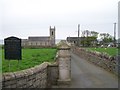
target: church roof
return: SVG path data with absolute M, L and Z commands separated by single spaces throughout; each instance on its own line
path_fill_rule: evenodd
M 67 37 L 67 40 L 71 40 L 75 41 L 78 40 L 78 37 Z M 79 40 L 82 40 L 86 37 L 79 37 Z
M 45 36 L 41 37 L 28 37 L 28 40 L 31 41 L 46 41 L 50 40 L 50 37 L 46 37 Z

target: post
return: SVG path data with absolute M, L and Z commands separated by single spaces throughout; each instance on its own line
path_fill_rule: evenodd
M 58 85 L 62 85 L 60 84 L 65 85 L 69 85 L 71 81 L 71 62 L 70 49 L 67 45 L 62 43 L 62 45 L 57 49 L 59 50 L 58 54 L 58 58 L 59 70 L 59 74 Z
M 19 61 L 18 59 L 18 64 L 17 67 L 19 71 L 19 69 L 20 59 Z
M 116 23 L 114 23 L 114 47 L 116 47 Z
M 9 67 L 8 65 L 9 68 L 9 72 L 10 70 L 10 59 L 9 62 Z
M 79 38 L 79 34 L 80 30 L 79 32 L 80 28 L 80 24 L 78 24 L 78 47 L 80 42 Z

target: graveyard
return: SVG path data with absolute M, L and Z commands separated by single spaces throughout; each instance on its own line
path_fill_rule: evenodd
M 33 67 L 37 65 L 39 65 L 44 62 L 55 62 L 53 61 L 57 51 L 57 49 L 50 48 L 46 48 L 32 49 L 28 49 L 24 48 L 23 50 L 22 48 L 22 60 L 19 60 L 19 63 L 18 60 L 5 60 L 4 57 L 4 51 L 2 48 L 2 59 L 3 57 L 2 62 L 2 70 L 3 74 L 5 72 L 13 72 L 22 70 L 27 69 Z M 10 64 L 10 71 L 9 68 L 9 62 Z
M 54 49 L 53 47 L 45 48 L 44 47 L 38 48 L 32 48 L 26 47 L 28 48 L 23 48 L 21 45 L 21 39 L 20 39 L 16 37 L 7 37 L 9 38 L 5 38 L 4 43 L 5 43 L 3 48 L 2 49 L 2 71 L 3 73 L 8 72 L 14 72 L 24 70 L 35 66 L 38 65 L 42 64 L 44 62 L 54 62 L 54 59 L 56 55 L 57 50 L 54 46 Z
M 96 72 L 104 72 L 102 73 L 104 74 L 100 74 L 110 78 L 110 80 L 105 84 L 104 80 L 105 79 L 100 79 L 100 82 L 103 82 L 105 85 L 103 86 L 106 87 L 117 87 L 117 84 L 116 79 L 111 77 L 110 73 L 109 72 L 113 73 L 117 76 L 117 67 L 116 63 L 115 58 L 107 57 L 102 54 L 97 53 L 100 52 L 105 52 L 111 56 L 115 56 L 117 53 L 117 49 L 115 48 L 88 48 L 82 47 L 82 48 L 75 46 L 71 46 L 71 47 L 67 44 L 65 40 L 61 41 L 60 45 L 57 46 L 57 48 L 29 48 L 15 47 L 19 44 L 18 39 L 14 37 L 14 39 L 18 40 L 13 40 L 11 42 L 11 37 L 6 41 L 10 43 L 5 43 L 4 49 L 2 49 L 2 56 L 3 60 L 2 60 L 3 84 L 3 88 L 49 88 L 64 87 L 64 86 L 68 88 L 67 84 L 68 85 L 70 85 L 70 88 L 76 87 L 76 83 L 80 87 L 85 87 L 79 83 L 83 83 L 85 85 L 89 85 L 85 83 L 87 82 L 86 78 L 92 83 L 90 87 L 94 88 L 96 85 L 99 87 L 103 87 L 98 84 L 99 85 L 95 84 L 99 81 L 93 81 L 97 78 L 94 77 L 100 78 L 98 77 L 101 76 L 96 74 Z M 86 76 L 86 69 L 87 71 L 91 76 Z M 83 77 L 84 81 L 79 81 L 79 80 L 82 76 Z M 113 79 L 115 84 L 113 85 L 110 83 Z M 14 56 L 16 57 L 11 57 L 10 54 Z M 90 79 L 88 78 L 92 76 L 93 78 Z M 80 74 L 82 70 L 84 73 Z M 104 68 L 107 71 L 103 71 Z M 20 51 L 21 54 L 17 53 Z M 11 58 L 15 58 L 15 60 L 13 59 Z M 71 81 L 75 80 L 75 82 Z M 101 67 L 102 69 L 98 68 Z M 12 50 L 11 48 L 12 45 Z M 18 50 L 17 52 L 15 51 Z M 109 53 L 112 52 L 114 53 Z M 108 73 L 109 73 L 109 74 L 105 74 Z M 71 78 L 72 75 L 72 80 Z

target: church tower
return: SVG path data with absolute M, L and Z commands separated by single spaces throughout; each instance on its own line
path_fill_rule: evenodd
M 55 46 L 55 25 L 54 28 L 53 27 L 52 29 L 50 25 L 50 33 L 51 45 L 54 46 Z

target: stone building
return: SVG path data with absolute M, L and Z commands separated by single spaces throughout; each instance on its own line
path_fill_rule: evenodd
M 86 41 L 88 39 L 90 42 L 90 44 L 91 42 L 94 47 L 97 42 L 97 39 L 93 40 L 91 40 L 91 37 L 78 37 L 80 38 L 76 37 L 67 37 L 67 39 L 66 39 L 68 43 L 70 43 L 74 45 L 81 46 L 89 46 L 86 44 L 82 45 L 84 44 L 82 42 Z M 79 40 L 79 44 L 78 42 Z
M 55 45 L 55 25 L 54 28 L 51 28 L 51 25 L 50 27 L 50 36 L 38 36 L 40 37 L 34 36 L 35 37 L 31 36 L 27 38 L 29 39 L 22 39 L 22 47 L 54 47 Z
M 79 37 L 79 40 L 78 37 L 67 37 L 66 41 L 67 39 L 67 42 L 74 44 L 75 45 L 79 44 L 78 43 L 78 39 L 79 41 L 79 42 L 85 39 L 83 38 L 85 37 Z

